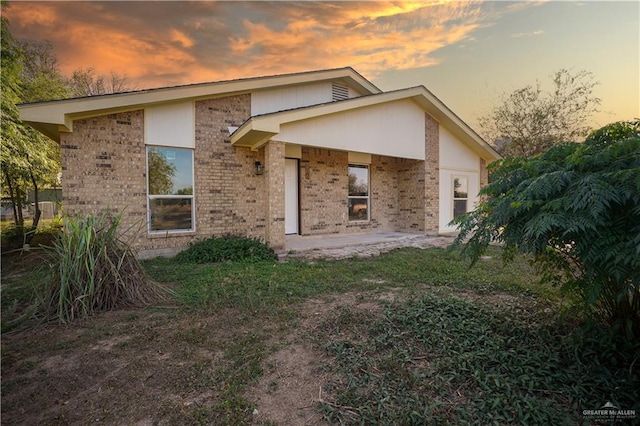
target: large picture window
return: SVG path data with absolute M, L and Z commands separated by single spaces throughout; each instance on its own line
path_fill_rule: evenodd
M 365 165 L 349 165 L 348 170 L 348 205 L 349 221 L 364 221 L 369 220 L 369 167 Z
M 468 178 L 464 176 L 453 176 L 453 216 L 454 218 L 458 216 L 467 212 L 468 190 Z
M 193 153 L 191 149 L 160 147 L 147 147 L 148 204 L 149 231 L 189 231 L 194 229 L 193 182 Z

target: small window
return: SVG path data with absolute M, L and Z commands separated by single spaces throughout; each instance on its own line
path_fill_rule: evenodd
M 148 205 L 149 231 L 189 231 L 194 230 L 193 185 L 193 153 L 191 149 L 161 147 L 147 147 Z
M 365 165 L 349 165 L 348 170 L 348 203 L 349 221 L 365 221 L 369 220 L 369 167 Z
M 453 216 L 454 218 L 458 216 L 467 212 L 468 190 L 468 178 L 461 176 L 453 176 Z

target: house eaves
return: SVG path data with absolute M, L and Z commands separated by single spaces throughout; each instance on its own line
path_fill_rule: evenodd
M 411 88 L 370 95 L 346 100 L 322 104 L 266 114 L 250 118 L 231 135 L 231 141 L 233 145 L 238 146 L 249 147 L 255 150 L 259 148 L 280 132 L 280 127 L 284 124 L 307 120 L 319 117 L 396 101 L 410 99 L 441 124 L 478 155 L 489 162 L 501 158 L 500 154 L 496 151 L 470 127 L 429 91 L 423 85 Z
M 196 84 L 105 95 L 26 104 L 19 105 L 20 119 L 56 141 L 60 141 L 60 132 L 73 132 L 73 121 L 103 115 L 136 110 L 151 106 L 181 101 L 190 101 L 242 94 L 284 86 L 292 86 L 321 81 L 342 81 L 364 94 L 374 94 L 382 91 L 350 67 L 342 68 L 298 73 Z

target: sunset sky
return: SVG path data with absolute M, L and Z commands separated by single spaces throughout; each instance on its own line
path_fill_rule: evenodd
M 47 40 L 51 42 L 64 74 L 80 67 L 92 67 L 102 74 L 113 72 L 127 75 L 138 89 L 350 66 L 384 90 L 424 85 L 470 125 L 477 128 L 477 118 L 498 102 L 499 95 L 536 82 L 548 82 L 555 71 L 563 68 L 590 71 L 599 83 L 595 94 L 602 98 L 601 112 L 594 118 L 593 127 L 640 116 L 640 2 L 581 1 L 523 2 L 381 2 L 377 1 L 303 2 L 179 2 L 157 1 L 115 2 L 15 1 L 2 13 L 9 19 L 13 35 L 18 39 Z

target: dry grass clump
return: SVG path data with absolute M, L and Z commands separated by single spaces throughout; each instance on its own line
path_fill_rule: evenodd
M 140 306 L 165 297 L 168 291 L 150 278 L 127 243 L 121 239 L 119 230 L 122 214 L 113 217 L 105 212 L 98 216 L 91 215 L 76 218 L 64 217 L 64 230 L 49 249 L 51 257 L 51 278 L 44 290 L 41 303 L 47 317 L 66 323 L 78 318 L 84 318 L 96 312 L 134 306 Z

